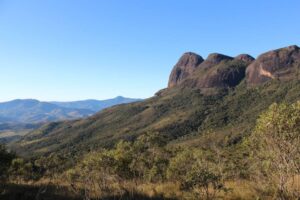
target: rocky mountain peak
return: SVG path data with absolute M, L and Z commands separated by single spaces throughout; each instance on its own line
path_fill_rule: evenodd
M 170 75 L 168 86 L 168 87 L 172 87 L 177 85 L 182 82 L 183 78 L 184 79 L 193 73 L 196 68 L 204 61 L 202 57 L 199 55 L 192 52 L 187 52 L 182 55 L 175 66 L 174 67 Z
M 295 51 L 299 50 L 299 47 L 296 45 L 292 45 L 285 48 L 290 51 Z
M 183 55 L 175 66 L 170 76 L 169 84 L 169 88 L 175 86 L 180 85 L 184 87 L 189 87 L 201 89 L 203 91 L 210 89 L 222 88 L 233 87 L 239 83 L 245 76 L 245 71 L 247 64 L 246 62 L 241 62 L 242 59 L 247 60 L 251 60 L 252 56 L 240 56 L 240 59 L 235 59 L 232 57 L 219 53 L 215 53 L 209 54 L 207 58 L 203 62 L 203 59 L 198 57 L 197 54 L 191 53 L 187 53 Z
M 203 58 L 199 55 L 195 53 L 191 52 L 187 52 L 183 54 L 178 61 L 176 65 L 180 66 L 193 67 L 197 66 L 198 65 L 202 62 L 203 62 Z
M 300 67 L 300 48 L 295 45 L 286 47 L 274 50 L 261 54 L 256 60 L 249 65 L 246 71 L 246 77 L 248 85 L 257 85 L 273 79 L 282 80 L 282 81 L 289 80 L 297 78 L 298 71 Z
M 233 58 L 229 56 L 223 54 L 217 53 L 213 53 L 209 54 L 206 60 L 206 61 L 214 63 L 218 63 L 224 60 L 232 60 Z
M 234 58 L 234 59 L 243 61 L 250 64 L 252 62 L 256 59 L 251 56 L 252 55 L 246 54 L 241 54 L 237 56 Z
M 269 51 L 260 55 L 256 60 L 251 56 L 247 54 L 241 54 L 233 58 L 229 56 L 218 53 L 211 53 L 205 60 L 200 56 L 191 52 L 186 53 L 182 56 L 174 67 L 170 76 L 168 88 L 179 85 L 185 87 L 189 87 L 201 89 L 201 90 L 214 88 L 223 88 L 234 87 L 237 85 L 246 77 L 246 83 L 250 86 L 261 84 L 269 80 L 276 79 L 276 80 L 285 81 L 292 80 L 300 78 L 299 70 L 300 68 L 300 48 L 295 45 Z
M 206 69 L 207 69 L 218 64 L 223 61 L 228 61 L 233 59 L 232 57 L 218 53 L 211 53 L 213 54 L 209 54 L 207 58 L 200 64 L 199 68 Z

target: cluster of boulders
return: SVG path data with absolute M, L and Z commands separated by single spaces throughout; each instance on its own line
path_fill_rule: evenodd
M 270 51 L 262 54 L 256 59 L 247 54 L 242 54 L 235 57 L 232 57 L 216 53 L 211 54 L 205 59 L 195 53 L 189 52 L 183 54 L 173 69 L 170 75 L 168 86 L 170 88 L 178 86 L 182 86 L 195 87 L 200 89 L 211 88 L 223 88 L 234 87 L 239 84 L 242 80 L 246 79 L 247 85 L 254 86 L 273 79 L 284 81 L 298 78 L 298 72 L 300 68 L 300 48 L 296 45 L 291 46 Z

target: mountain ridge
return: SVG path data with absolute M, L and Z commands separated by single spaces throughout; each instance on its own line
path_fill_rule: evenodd
M 17 152 L 24 152 L 37 155 L 42 155 L 54 152 L 83 154 L 84 152 L 106 147 L 110 147 L 120 140 L 132 140 L 140 135 L 147 133 L 159 133 L 165 135 L 171 141 L 175 141 L 192 136 L 196 136 L 208 131 L 219 132 L 218 139 L 230 142 L 226 145 L 233 145 L 241 140 L 254 127 L 257 116 L 270 105 L 275 102 L 294 102 L 300 99 L 300 81 L 294 76 L 287 80 L 271 79 L 255 86 L 249 85 L 246 74 L 246 70 L 254 61 L 252 57 L 248 55 L 239 56 L 234 58 L 220 54 L 211 54 L 207 62 L 203 61 L 198 67 L 197 63 L 202 59 L 194 54 L 186 54 L 193 57 L 192 62 L 188 60 L 182 61 L 195 69 L 188 71 L 187 76 L 182 77 L 178 84 L 173 85 L 161 90 L 154 96 L 145 100 L 133 103 L 114 106 L 85 119 L 65 122 L 52 123 L 30 133 L 14 145 Z M 202 91 L 208 88 L 217 90 L 211 93 Z M 176 65 L 184 70 L 186 66 Z
M 212 88 L 232 88 L 239 84 L 239 82 L 245 79 L 248 85 L 252 86 L 263 83 L 271 79 L 292 80 L 290 79 L 297 78 L 292 74 L 299 73 L 298 70 L 300 63 L 300 48 L 296 45 L 289 46 L 273 50 L 260 54 L 256 59 L 248 54 L 241 54 L 235 57 L 233 57 L 218 53 L 212 53 L 208 55 L 206 59 L 204 59 L 199 55 L 193 52 L 184 53 L 173 68 L 169 78 L 168 88 L 179 86 L 203 89 Z
M 279 79 L 282 81 L 286 80 L 290 80 L 294 78 L 299 78 L 294 76 L 296 75 L 298 76 L 298 72 L 300 64 L 300 48 L 294 44 L 290 46 L 281 48 L 269 51 L 259 55 L 257 59 L 252 63 L 248 66 L 246 73 L 246 78 L 247 82 L 250 86 L 260 84 L 272 79 Z
M 73 109 L 60 107 L 51 103 L 38 101 L 39 100 L 27 99 L 22 100 L 18 99 L 7 102 L 0 103 L 0 116 L 4 116 L 9 119 L 9 122 L 18 123 L 40 123 L 52 121 L 57 121 L 61 120 L 81 118 L 92 114 L 94 113 L 86 109 Z
M 34 99 L 17 99 L 6 102 L 0 103 L 0 123 L 42 123 L 54 121 L 69 120 L 77 119 L 87 117 L 99 111 L 108 107 L 123 103 L 127 103 L 137 101 L 141 99 L 126 98 L 119 96 L 111 99 L 103 100 L 87 100 L 67 102 L 53 102 L 41 101 Z
M 56 104 L 56 105 L 68 108 L 87 109 L 98 112 L 99 111 L 108 107 L 113 106 L 119 104 L 125 103 L 129 103 L 142 100 L 143 99 L 135 98 L 130 98 L 121 96 L 117 96 L 117 97 L 109 99 L 102 100 L 92 99 L 81 100 L 73 101 L 65 101 L 67 102 L 61 101 L 51 101 L 48 103 Z

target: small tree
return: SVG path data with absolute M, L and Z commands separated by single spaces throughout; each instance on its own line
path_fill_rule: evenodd
M 112 151 L 104 150 L 98 152 L 92 152 L 85 156 L 83 160 L 73 169 L 68 170 L 66 173 L 67 180 L 69 181 L 70 185 L 75 192 L 83 192 L 82 196 L 86 199 L 105 197 L 105 195 L 110 194 L 114 191 L 115 193 L 119 188 L 119 184 L 122 179 L 118 176 L 117 172 L 120 173 L 123 169 L 120 164 L 116 164 Z
M 187 149 L 185 150 L 179 150 L 179 152 L 175 152 L 176 154 L 172 159 L 171 157 L 170 162 L 167 171 L 167 178 L 172 181 L 178 181 L 179 183 L 183 183 L 185 180 L 187 172 L 190 171 L 193 165 L 196 161 L 195 157 L 195 153 L 193 150 Z
M 134 178 L 142 180 L 143 179 L 147 181 L 154 182 L 162 181 L 165 177 L 165 172 L 168 165 L 169 157 L 169 152 L 165 149 L 166 141 L 166 137 L 158 133 L 147 133 L 137 138 L 137 139 L 132 145 L 132 154 L 133 158 L 130 164 L 130 168 L 134 175 Z
M 171 159 L 169 167 L 167 171 L 167 175 L 170 180 L 177 181 L 180 183 L 182 189 L 192 191 L 196 194 L 198 198 L 207 200 L 216 198 L 217 194 L 225 189 L 223 182 L 223 177 L 217 162 L 213 162 L 206 158 L 205 152 L 195 149 L 179 151 L 176 156 Z
M 200 199 L 207 199 L 205 200 L 215 199 L 217 194 L 221 191 L 225 189 L 225 188 L 222 181 L 222 175 L 217 172 L 217 168 L 209 163 L 205 161 L 198 160 L 193 166 L 191 170 L 187 173 L 186 178 L 184 183 L 185 187 L 189 189 L 193 189 Z
M 276 186 L 277 190 L 277 194 L 280 199 L 300 198 L 300 192 L 294 187 L 296 175 L 298 175 L 300 171 L 300 101 L 291 105 L 285 104 L 272 104 L 267 111 L 261 115 L 257 122 L 256 128 L 250 140 L 252 146 L 253 154 L 257 160 L 254 162 L 259 164 L 260 171 L 265 178 L 272 184 Z

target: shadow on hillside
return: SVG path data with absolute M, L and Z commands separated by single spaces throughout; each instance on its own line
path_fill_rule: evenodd
M 0 200 L 78 200 L 82 199 L 71 194 L 71 192 L 67 189 L 63 187 L 48 186 L 46 191 L 44 188 L 36 186 L 23 185 L 11 184 L 7 184 L 9 185 L 5 185 L 0 188 Z
M 47 190 L 44 190 L 43 188 L 35 186 L 23 185 L 10 184 L 5 186 L 1 185 L 0 188 L 0 200 L 81 200 L 86 199 L 77 195 L 76 195 L 64 187 L 50 186 L 47 187 Z M 103 198 L 103 200 L 178 200 L 171 198 L 165 198 L 161 196 L 153 197 L 148 197 L 143 194 L 135 193 L 136 194 L 117 196 L 111 196 Z

